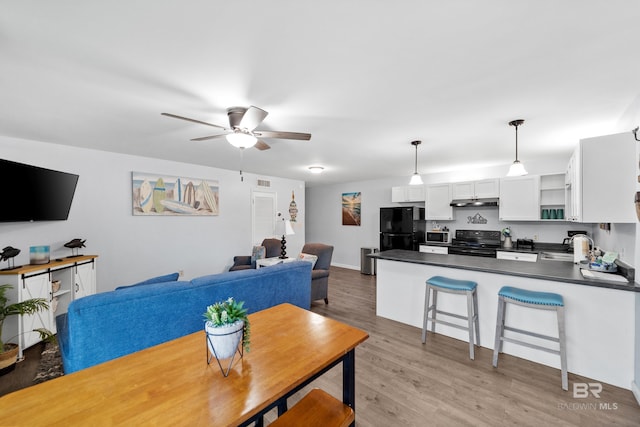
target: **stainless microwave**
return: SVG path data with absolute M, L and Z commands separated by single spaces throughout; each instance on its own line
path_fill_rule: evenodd
M 426 242 L 429 243 L 449 243 L 449 232 L 447 231 L 427 231 L 426 234 Z

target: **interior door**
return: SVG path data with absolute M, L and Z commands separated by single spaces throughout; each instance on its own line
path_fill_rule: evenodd
M 276 222 L 276 205 L 277 207 L 276 193 L 272 192 L 256 191 L 252 191 L 252 241 L 254 245 L 258 245 L 266 238 L 273 238 L 276 234 L 275 226 Z

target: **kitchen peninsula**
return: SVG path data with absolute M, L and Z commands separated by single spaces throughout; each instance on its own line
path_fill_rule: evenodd
M 425 280 L 436 275 L 477 282 L 481 346 L 493 349 L 499 288 L 506 285 L 538 291 L 553 292 L 563 295 L 565 303 L 568 367 L 569 372 L 630 390 L 634 374 L 634 348 L 635 292 L 640 292 L 640 288 L 631 279 L 628 284 L 582 278 L 579 265 L 568 262 L 540 260 L 535 263 L 460 255 L 445 255 L 402 250 L 391 250 L 369 255 L 377 260 L 377 315 L 417 327 L 422 328 L 424 308 Z M 518 306 L 509 306 L 508 323 L 543 334 L 557 333 L 557 325 L 554 313 L 540 310 L 528 310 Z M 559 360 L 557 356 L 504 342 L 503 352 L 559 369 Z M 446 311 L 464 314 L 466 307 L 455 295 L 443 294 L 438 297 L 438 309 Z M 466 341 L 468 337 L 465 331 L 438 324 L 435 332 Z M 420 345 L 420 332 L 416 331 L 416 345 Z

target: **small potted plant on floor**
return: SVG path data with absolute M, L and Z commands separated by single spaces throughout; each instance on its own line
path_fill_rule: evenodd
M 220 365 L 220 360 L 234 357 L 242 340 L 242 350 L 249 351 L 250 337 L 250 324 L 247 315 L 247 310 L 244 306 L 244 301 L 238 302 L 229 297 L 226 301 L 218 302 L 209 306 L 204 314 L 205 320 L 205 330 L 207 337 L 207 344 L 211 355 L 215 356 Z M 229 370 L 233 360 L 229 364 Z M 225 375 L 228 376 L 228 369 Z
M 6 294 L 7 290 L 12 288 L 11 284 L 0 285 L 0 372 L 5 373 L 10 371 L 15 366 L 19 349 L 18 344 L 9 343 L 5 343 L 2 338 L 2 332 L 4 321 L 7 317 L 14 315 L 29 315 L 34 314 L 39 311 L 48 310 L 49 306 L 46 299 L 42 298 L 36 298 L 10 304 Z M 41 339 L 46 340 L 52 340 L 54 337 L 53 333 L 43 328 L 33 329 L 40 334 Z

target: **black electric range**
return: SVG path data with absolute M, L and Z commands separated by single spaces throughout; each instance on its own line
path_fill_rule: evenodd
M 456 230 L 455 237 L 448 249 L 448 254 L 455 254 L 475 256 L 491 257 L 495 258 L 497 250 L 501 245 L 501 231 L 479 230 Z

